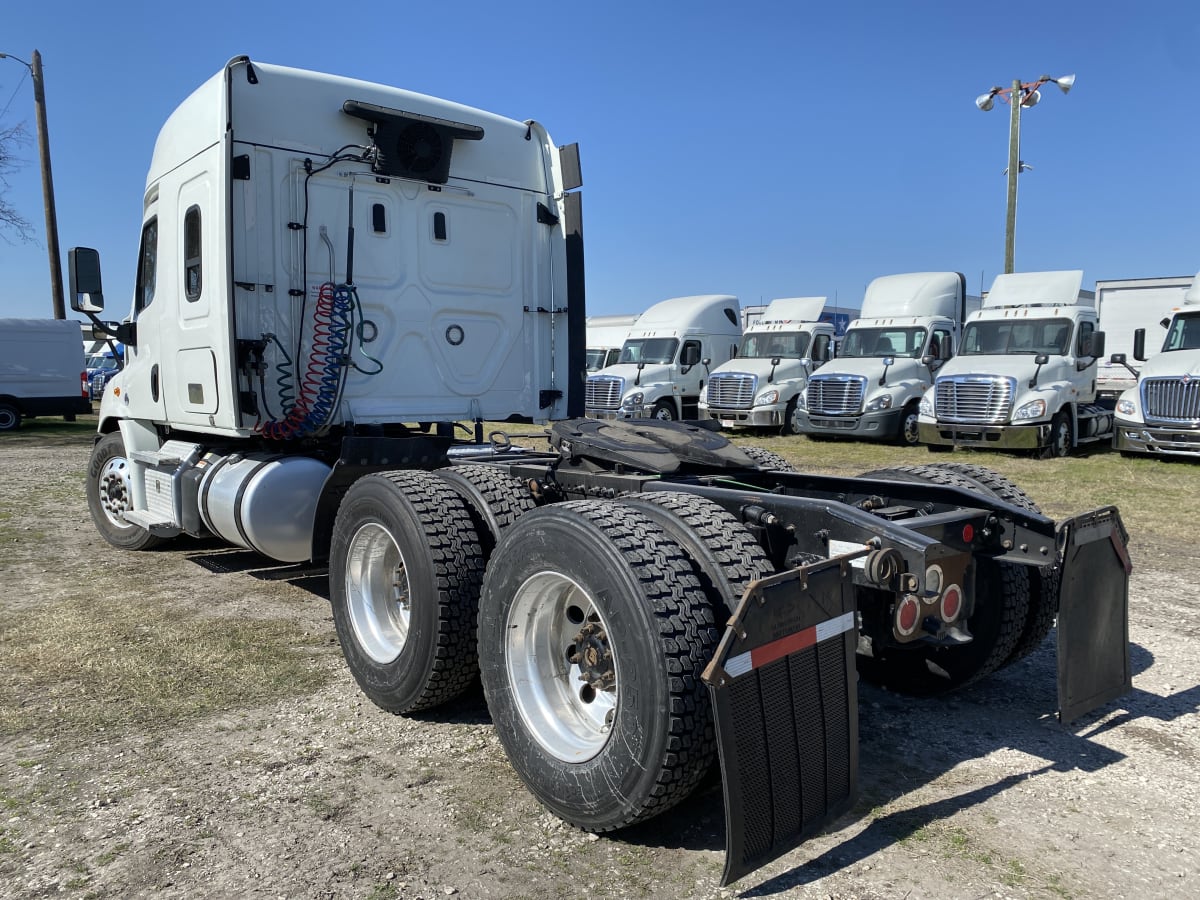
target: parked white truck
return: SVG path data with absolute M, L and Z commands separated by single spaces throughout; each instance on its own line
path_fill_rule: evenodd
M 1099 329 L 1104 332 L 1106 357 L 1097 363 L 1097 399 L 1114 401 L 1125 391 L 1136 385 L 1139 361 L 1134 354 L 1134 335 L 1137 330 L 1158 334 L 1159 323 L 1168 321 L 1193 282 L 1192 276 L 1107 280 L 1097 280 L 1095 286 L 1095 304 L 1099 319 Z
M 648 308 L 631 328 L 616 363 L 588 376 L 586 391 L 586 416 L 600 419 L 653 418 L 666 421 L 697 418 L 700 395 L 712 368 L 733 357 L 742 334 L 738 297 L 730 295 L 711 294 L 670 298 Z
M 18 429 L 23 419 L 41 416 L 62 416 L 71 422 L 77 414 L 91 413 L 91 409 L 79 322 L 71 320 L 0 318 L 0 432 Z
M 1117 403 L 1114 447 L 1124 454 L 1141 454 L 1200 457 L 1200 272 L 1169 319 L 1160 352 L 1146 359 L 1146 331 L 1139 328 L 1134 337 L 1133 359 L 1142 362 L 1136 385 L 1123 393 Z
M 894 441 L 911 446 L 918 442 L 917 421 L 918 405 L 935 372 L 953 355 L 964 319 L 978 300 L 967 296 L 964 275 L 953 272 L 924 272 L 882 276 L 871 281 L 865 293 L 859 318 L 851 323 L 840 343 L 837 358 L 809 379 L 797 405 L 796 416 L 799 432 L 816 437 L 837 437 Z
M 236 59 L 184 101 L 161 129 L 148 176 L 131 321 L 104 324 L 99 255 L 83 247 L 69 251 L 72 306 L 125 344 L 127 361 L 104 394 L 85 489 L 96 528 L 114 547 L 139 551 L 184 534 L 217 538 L 284 564 L 328 565 L 333 622 L 350 672 L 373 703 L 396 714 L 432 708 L 481 680 L 491 720 L 516 773 L 551 812 L 587 830 L 606 832 L 653 817 L 691 794 L 720 757 L 726 804 L 726 883 L 751 872 L 853 806 L 857 781 L 856 647 L 863 677 L 924 694 L 972 683 L 1032 652 L 1058 616 L 1060 716 L 1068 721 L 1130 689 L 1123 526 L 1112 507 L 1054 524 L 998 474 L 974 467 L 911 467 L 858 478 L 803 476 L 760 450 L 742 451 L 706 428 L 651 420 L 620 422 L 581 418 L 585 311 L 578 157 L 533 121 L 520 122 L 396 88 Z M 648 354 L 703 368 L 702 343 L 681 319 L 629 340 L 631 380 L 651 373 Z M 553 421 L 547 450 L 520 449 L 495 433 L 485 442 L 483 420 Z M 709 327 L 714 355 L 730 353 L 736 333 Z M 735 298 L 714 300 L 718 315 L 738 322 Z
M 636 313 L 624 315 L 588 316 L 586 322 L 586 368 L 589 373 L 598 371 L 616 363 L 620 356 L 621 350 L 630 330 L 639 317 Z
M 786 434 L 796 434 L 800 430 L 796 412 L 798 398 L 813 371 L 831 359 L 835 326 L 818 321 L 826 301 L 824 296 L 773 299 L 745 331 L 735 357 L 714 369 L 700 394 L 699 417 L 719 421 L 723 427 L 779 428 Z
M 998 274 L 980 309 L 969 318 L 958 355 L 943 368 L 921 403 L 920 439 L 934 450 L 958 446 L 1008 450 L 1017 449 L 1036 451 L 1041 457 L 1066 456 L 1081 443 L 1111 440 L 1113 420 L 1112 404 L 1097 403 L 1096 364 L 1103 355 L 1105 342 L 1094 306 L 1080 303 L 1081 270 Z

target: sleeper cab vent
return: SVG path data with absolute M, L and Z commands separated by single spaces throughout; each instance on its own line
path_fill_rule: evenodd
M 481 140 L 485 133 L 481 127 L 385 107 L 354 100 L 345 100 L 343 110 L 346 114 L 369 121 L 368 134 L 375 148 L 372 169 L 376 174 L 414 179 L 436 184 L 445 184 L 449 175 L 452 148 L 455 140 Z

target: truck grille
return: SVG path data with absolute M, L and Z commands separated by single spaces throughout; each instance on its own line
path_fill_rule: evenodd
M 1003 424 L 1009 421 L 1016 379 L 1003 377 L 982 375 L 963 375 L 938 378 L 935 385 L 935 404 L 936 416 L 939 422 L 975 424 Z
M 749 409 L 753 403 L 757 382 L 757 376 L 744 373 L 719 373 L 711 376 L 708 386 L 708 403 L 710 407 L 729 409 Z
M 1148 421 L 1152 419 L 1159 422 L 1172 423 L 1193 424 L 1200 419 L 1200 378 L 1185 377 L 1181 378 L 1170 377 L 1145 379 L 1141 389 L 1143 406 Z
M 846 375 L 817 375 L 808 381 L 807 404 L 810 413 L 829 415 L 855 415 L 861 413 L 865 390 L 866 378 L 862 376 Z
M 594 375 L 587 379 L 585 395 L 585 407 L 592 409 L 618 409 L 623 393 L 624 378 L 614 376 Z

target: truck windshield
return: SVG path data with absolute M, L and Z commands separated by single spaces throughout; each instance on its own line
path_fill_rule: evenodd
M 1017 321 L 979 321 L 968 324 L 965 329 L 960 351 L 961 355 L 1067 355 L 1073 322 L 1069 319 L 1055 318 Z
M 810 335 L 806 332 L 771 332 L 773 333 L 745 334 L 737 352 L 738 358 L 748 358 L 769 359 L 774 358 L 799 359 L 804 358 L 808 350 Z
M 667 364 L 672 362 L 677 351 L 679 342 L 674 338 L 643 338 L 627 340 L 623 346 L 619 362 L 634 364 L 640 363 Z
M 926 333 L 925 328 L 878 328 L 864 327 L 848 330 L 844 337 L 838 352 L 838 357 L 906 357 L 915 358 L 919 356 L 923 347 Z
M 86 368 L 106 370 L 115 370 L 117 367 L 117 360 L 110 356 L 92 356 L 87 359 L 85 366 Z
M 606 349 L 586 349 L 586 367 L 588 371 L 596 371 L 605 367 L 605 361 L 607 354 Z
M 1163 347 L 1163 351 L 1200 349 L 1200 310 L 1192 312 L 1180 312 L 1176 314 L 1170 325 Z

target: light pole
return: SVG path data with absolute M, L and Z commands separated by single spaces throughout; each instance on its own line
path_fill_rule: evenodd
M 53 317 L 57 319 L 66 319 L 58 236 L 57 222 L 47 124 L 43 74 L 40 52 L 35 49 L 32 55 L 32 62 L 27 62 L 10 54 L 0 53 L 0 59 L 6 58 L 15 60 L 30 70 L 34 94 L 39 152 L 45 213 L 47 249 L 50 271 Z
M 995 87 L 976 98 L 975 103 L 979 109 L 986 112 L 993 108 L 995 97 L 999 96 L 1011 106 L 1010 125 L 1006 230 L 1005 241 L 1005 274 L 1014 272 L 1015 250 L 1015 230 L 1017 191 L 1017 179 L 1023 166 L 1020 159 L 1020 125 L 1021 107 L 1033 107 L 1041 98 L 1039 87 L 1053 81 L 1066 95 L 1074 84 L 1075 75 L 1071 74 L 1056 79 L 1044 74 L 1031 83 L 1014 80 L 1010 88 Z

